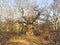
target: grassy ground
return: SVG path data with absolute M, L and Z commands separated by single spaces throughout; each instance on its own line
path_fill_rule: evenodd
M 60 42 L 60 38 L 58 37 L 60 34 L 58 35 L 54 32 L 55 33 L 51 33 L 45 32 L 47 33 L 43 33 L 39 36 L 36 36 L 28 33 L 24 34 L 10 33 L 12 32 L 8 33 L 4 33 L 0 32 L 0 45 L 59 45 L 60 44 L 59 40 Z

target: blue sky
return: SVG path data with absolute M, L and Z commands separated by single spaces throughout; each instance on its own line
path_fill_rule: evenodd
M 40 6 L 45 5 L 43 3 L 46 3 L 45 0 L 41 1 L 43 0 L 29 0 L 29 2 L 38 2 L 36 3 Z M 47 0 L 48 4 L 53 3 L 53 0 Z M 11 4 L 14 5 L 13 1 Z M 13 0 L 11 0 L 11 1 L 12 1 Z M 23 1 L 24 1 L 25 0 L 23 0 Z M 43 1 L 44 1 L 45 2 L 43 2 Z
M 42 1 L 46 2 L 44 1 L 46 0 L 34 0 L 35 1 L 39 4 L 43 2 Z M 48 3 L 52 3 L 54 1 L 52 0 L 47 0 Z M 33 1 L 33 0 L 32 0 L 32 1 Z
M 28 0 L 31 2 L 37 2 L 41 7 L 43 4 L 42 0 Z M 10 6 L 13 6 L 11 7 L 16 6 L 16 4 L 14 0 L 9 0 L 8 4 L 9 3 L 10 3 Z M 54 1 L 52 0 L 47 0 L 48 4 L 52 3 Z M 2 4 L 2 0 L 0 0 L 0 4 Z M 44 0 L 43 0 L 44 2 L 46 1 Z M 24 1 L 25 0 L 23 0 L 23 1 Z
M 9 2 L 7 2 L 4 0 L 5 2 L 5 3 L 10 3 L 8 4 L 12 7 L 15 7 L 16 5 L 15 1 L 13 0 L 7 0 Z M 44 1 L 45 3 L 45 0 L 41 1 L 43 0 L 28 0 L 31 2 L 38 2 L 36 3 L 40 6 L 44 5 L 42 2 Z M 48 4 L 53 3 L 53 0 L 47 0 Z M 4 1 L 0 0 L 0 5 L 2 5 L 4 7 L 2 4 L 3 2 Z M 23 0 L 23 1 L 24 1 L 25 0 Z M 4 15 L 4 12 L 3 13 Z M 2 18 L 3 18 L 3 17 L 2 16 Z
M 46 1 L 44 0 L 35 0 L 35 2 L 36 2 L 40 5 L 38 6 L 42 6 L 46 4 Z M 46 5 L 53 3 L 53 0 L 47 0 L 47 2 L 48 4 Z

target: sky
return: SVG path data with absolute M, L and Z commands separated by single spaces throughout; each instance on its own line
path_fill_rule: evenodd
M 2 8 L 10 8 L 7 5 L 9 5 L 11 8 L 16 7 L 16 0 L 5 0 L 3 1 L 3 0 L 0 0 L 0 6 L 2 6 Z M 39 5 L 39 7 L 43 6 L 45 3 L 47 6 L 48 4 L 53 3 L 53 0 L 47 0 L 48 4 L 46 4 L 45 0 L 29 0 L 30 2 L 36 2 Z M 5 14 L 4 14 L 4 11 L 3 11 L 3 15 L 2 18 L 4 17 Z M 25 0 L 26 2 L 27 0 Z M 23 0 L 24 1 L 24 0 Z M 22 3 L 22 2 L 21 2 Z M 44 3 L 43 2 L 44 2 Z M 3 9 L 4 10 L 4 9 Z M 1 11 L 1 10 L 0 10 Z
M 53 3 L 53 0 L 47 0 L 47 1 L 48 4 L 46 4 L 46 1 L 46 0 L 35 0 L 39 5 L 39 7 L 46 5 L 45 4 L 47 5 L 52 3 Z
M 46 0 L 34 0 L 36 2 L 39 4 L 43 4 L 41 3 L 46 2 Z M 47 0 L 47 1 L 49 4 L 53 2 L 53 0 Z M 33 0 L 32 0 L 32 1 L 33 1 Z
M 3 2 L 4 4 L 7 3 L 8 5 L 8 2 L 11 7 L 16 6 L 16 2 L 15 1 L 17 0 L 4 0 L 4 2 L 1 0 L 0 1 L 0 6 Z M 40 6 L 44 5 L 45 2 L 46 4 L 45 0 L 29 0 L 31 2 L 38 2 L 36 3 Z M 48 4 L 53 3 L 53 0 L 47 0 Z M 28 0 L 25 0 L 26 1 Z M 22 3 L 22 2 L 21 1 L 21 3 Z M 44 3 L 43 4 L 43 2 L 44 2 Z M 24 0 L 23 0 L 23 1 L 24 1 Z

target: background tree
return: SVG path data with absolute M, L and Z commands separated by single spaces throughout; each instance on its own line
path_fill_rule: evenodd
M 52 20 L 50 21 L 52 22 L 54 26 L 53 25 L 55 31 L 56 30 L 60 30 L 58 29 L 60 22 L 59 21 L 60 17 L 59 14 L 60 14 L 59 10 L 60 11 L 59 7 L 60 7 L 58 3 L 57 5 L 56 1 L 51 7 L 51 10 L 53 14 L 51 17 Z

